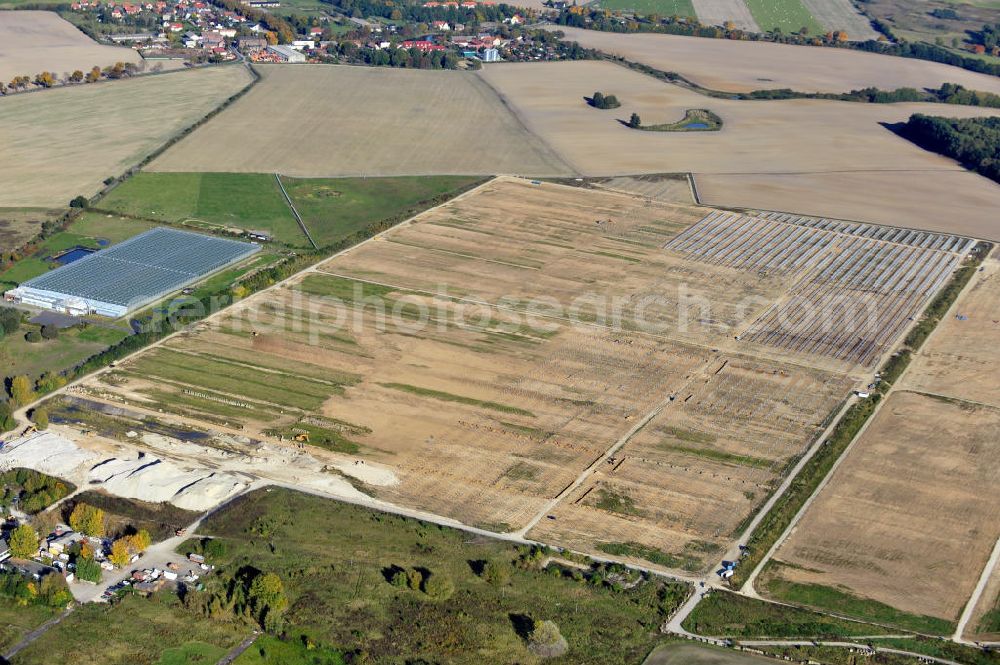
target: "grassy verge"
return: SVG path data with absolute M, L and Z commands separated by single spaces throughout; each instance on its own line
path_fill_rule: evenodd
M 723 591 L 713 591 L 703 599 L 685 620 L 683 627 L 693 633 L 707 636 L 741 638 L 830 638 L 884 634 L 889 632 L 879 627 L 829 616 L 809 610 L 754 599 Z
M 381 383 L 383 387 L 437 400 L 457 403 L 484 408 L 500 412 L 531 417 L 535 417 L 532 412 L 518 407 L 490 401 L 486 401 L 422 387 L 397 383 Z
M 702 558 L 692 553 L 686 552 L 680 555 L 672 554 L 653 547 L 634 542 L 610 542 L 597 545 L 599 551 L 615 556 L 641 559 L 666 568 L 677 569 L 693 572 L 700 571 L 705 565 Z
M 951 635 L 954 631 L 956 623 L 935 617 L 910 614 L 874 600 L 862 598 L 848 592 L 822 585 L 797 583 L 769 576 L 764 589 L 769 597 L 788 602 L 864 619 L 869 621 L 896 626 L 911 631 L 935 635 Z
M 907 639 L 894 639 L 880 640 L 877 645 L 923 654 L 928 656 L 950 660 L 969 665 L 1000 665 L 1000 651 L 995 650 L 988 652 L 978 648 L 957 644 L 949 640 L 924 637 L 915 637 Z
M 870 398 L 854 403 L 843 415 L 829 436 L 794 478 L 786 491 L 776 502 L 747 540 L 747 552 L 731 581 L 736 586 L 742 585 L 773 544 L 779 538 L 806 501 L 813 493 L 875 410 L 882 396 L 877 393 Z

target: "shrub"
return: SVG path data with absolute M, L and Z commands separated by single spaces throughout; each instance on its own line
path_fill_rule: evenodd
M 73 208 L 77 208 L 84 209 L 89 207 L 89 200 L 87 197 L 80 195 L 71 200 L 69 205 Z
M 59 335 L 59 330 L 56 326 L 48 325 L 43 325 L 40 332 L 41 337 L 47 340 L 57 339 Z
M 423 591 L 430 597 L 437 600 L 445 600 L 449 598 L 453 595 L 455 588 L 451 578 L 440 573 L 436 573 L 429 576 L 423 583 Z
M 480 575 L 482 579 L 492 586 L 497 587 L 507 584 L 510 579 L 510 567 L 505 563 L 490 560 L 483 565 Z
M 562 635 L 558 627 L 553 621 L 547 620 L 543 621 L 534 621 L 528 641 L 528 647 L 531 652 L 540 657 L 545 658 L 557 657 L 565 654 L 568 649 L 568 643 Z
M 37 408 L 32 411 L 31 417 L 36 426 L 40 430 L 44 430 L 48 428 L 49 422 L 47 411 L 42 408 Z
M 37 343 L 42 341 L 42 335 L 37 331 L 29 331 L 25 336 L 26 341 L 30 343 Z

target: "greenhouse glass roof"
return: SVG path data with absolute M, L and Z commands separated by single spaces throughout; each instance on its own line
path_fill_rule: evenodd
M 248 257 L 260 250 L 260 245 L 161 227 L 156 228 L 23 283 L 20 288 L 41 290 L 134 309 L 185 287 L 218 270 Z

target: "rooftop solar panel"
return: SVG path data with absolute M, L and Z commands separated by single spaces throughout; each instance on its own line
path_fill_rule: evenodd
M 219 269 L 243 259 L 260 250 L 260 245 L 161 227 L 141 234 L 105 250 L 100 251 L 26 282 L 22 286 L 121 306 L 133 309 L 178 290 Z

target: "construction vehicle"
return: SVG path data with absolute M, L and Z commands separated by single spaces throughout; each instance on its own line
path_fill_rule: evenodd
M 32 433 L 36 433 L 38 431 L 36 426 L 33 424 L 27 427 L 22 431 L 21 435 L 22 437 Z

